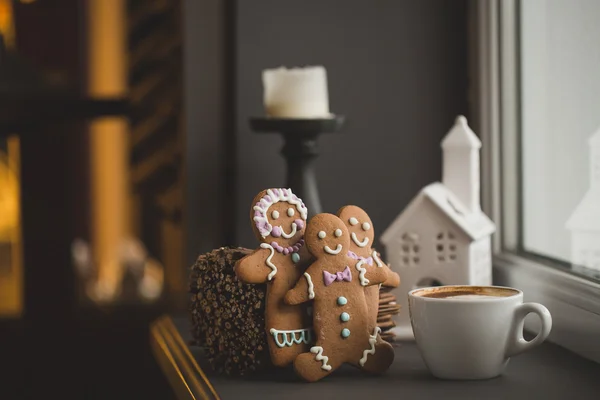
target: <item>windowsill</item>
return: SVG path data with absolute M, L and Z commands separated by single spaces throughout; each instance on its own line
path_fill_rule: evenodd
M 515 253 L 516 256 L 525 258 L 525 259 L 541 265 L 551 267 L 561 272 L 565 272 L 570 275 L 588 280 L 594 283 L 600 284 L 600 271 L 580 266 L 573 265 L 565 261 L 557 260 L 551 257 L 545 256 L 526 250 L 523 251 L 527 252 L 523 254 L 519 253 Z
M 519 399 L 572 398 L 595 398 L 600 390 L 599 374 L 600 366 L 573 354 L 551 343 L 546 343 L 511 359 L 504 373 L 498 378 L 479 381 L 462 381 L 438 379 L 433 377 L 424 363 L 415 342 L 395 343 L 396 359 L 387 372 L 381 375 L 368 376 L 351 366 L 344 366 L 318 383 L 308 384 L 295 377 L 292 368 L 271 369 L 266 372 L 243 377 L 228 376 L 213 371 L 203 348 L 190 344 L 192 328 L 189 316 L 181 315 L 174 318 L 164 316 L 152 324 L 150 339 L 154 354 L 179 399 L 259 398 L 263 399 L 352 398 L 386 398 L 401 392 L 403 398 L 457 398 L 494 400 L 499 399 Z
M 553 325 L 549 340 L 582 356 L 596 362 L 600 363 L 600 342 L 598 338 L 600 334 L 600 284 L 554 268 L 537 261 L 530 260 L 512 253 L 502 253 L 494 257 L 494 284 L 518 288 L 524 292 L 525 301 L 532 302 L 538 302 L 548 307 L 553 319 Z M 532 318 L 527 318 L 525 328 L 535 332 L 539 329 L 539 320 Z

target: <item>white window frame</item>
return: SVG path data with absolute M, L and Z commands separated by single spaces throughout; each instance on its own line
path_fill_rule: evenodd
M 494 284 L 515 287 L 523 290 L 526 301 L 543 303 L 550 311 L 553 319 L 553 327 L 549 340 L 593 361 L 600 362 L 600 285 L 551 266 L 551 261 L 537 259 L 523 256 L 521 245 L 521 177 L 519 135 L 520 117 L 518 64 L 519 60 L 518 34 L 514 28 L 518 19 L 519 0 L 492 0 L 480 1 L 472 0 L 470 4 L 470 31 L 474 39 L 471 44 L 471 67 L 475 77 L 471 95 L 475 125 L 480 133 L 483 145 L 482 162 L 482 203 L 484 210 L 497 224 L 498 229 L 493 239 L 494 259 Z M 537 331 L 540 322 L 529 317 L 526 322 L 526 329 Z M 502 168 L 508 164 L 512 168 Z

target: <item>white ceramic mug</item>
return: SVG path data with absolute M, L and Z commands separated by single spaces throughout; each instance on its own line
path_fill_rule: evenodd
M 530 349 L 542 343 L 550 333 L 552 321 L 549 311 L 543 305 L 536 303 L 523 303 L 523 293 L 518 289 L 494 286 L 440 286 L 442 287 L 420 288 L 409 292 L 409 312 L 417 346 L 427 366 L 435 377 L 446 379 L 486 379 L 495 377 L 501 374 L 511 357 Z M 527 342 L 523 336 L 524 318 L 531 313 L 537 314 L 541 320 L 541 330 L 533 340 Z

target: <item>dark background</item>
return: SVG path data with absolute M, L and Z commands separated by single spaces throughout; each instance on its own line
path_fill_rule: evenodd
M 467 115 L 467 2 L 438 0 L 404 1 L 325 0 L 321 1 L 259 0 L 238 2 L 222 9 L 234 22 L 230 30 L 211 21 L 212 34 L 221 32 L 221 36 L 212 39 L 213 46 L 187 43 L 187 74 L 198 75 L 197 82 L 187 86 L 187 105 L 188 140 L 200 141 L 197 152 L 208 157 L 203 160 L 191 159 L 189 165 L 204 171 L 200 181 L 189 183 L 200 188 L 215 187 L 216 191 L 188 197 L 188 215 L 194 216 L 188 223 L 189 230 L 187 259 L 191 262 L 199 253 L 224 244 L 212 241 L 205 236 L 220 232 L 227 244 L 250 246 L 255 244 L 246 213 L 253 198 L 261 189 L 285 185 L 285 163 L 279 152 L 283 142 L 278 135 L 256 135 L 249 128 L 248 117 L 264 115 L 261 74 L 263 69 L 284 66 L 323 65 L 328 70 L 330 111 L 348 117 L 342 133 L 324 136 L 320 141 L 321 154 L 317 161 L 319 187 L 324 211 L 333 212 L 345 204 L 355 204 L 364 208 L 372 217 L 377 235 L 381 233 L 422 186 L 441 178 L 441 151 L 439 143 L 459 113 Z M 185 20 L 198 23 L 186 27 L 188 34 L 208 34 L 207 15 L 200 13 L 220 10 L 189 1 Z M 218 104 L 232 105 L 232 109 L 224 109 L 227 118 L 206 123 L 205 115 L 214 111 Z M 233 81 L 218 81 L 227 70 L 219 69 L 215 62 L 216 54 L 224 64 L 233 60 Z M 211 146 L 222 146 L 220 154 L 227 162 L 216 169 L 209 162 L 217 161 L 218 155 L 210 151 Z M 219 187 L 232 178 L 236 182 L 227 194 Z M 233 43 L 234 48 L 219 54 L 219 43 Z M 221 210 L 219 214 L 205 213 L 202 203 Z M 233 233 L 223 231 L 222 221 L 231 221 L 233 225 Z M 207 85 L 214 86 L 215 96 L 199 93 Z M 200 110 L 196 104 L 206 104 L 214 100 L 207 110 Z M 228 89 L 229 104 L 218 87 Z M 199 76 L 218 69 L 217 77 Z M 229 131 L 232 117 L 235 122 L 233 132 Z M 224 217 L 229 214 L 236 216 L 232 221 Z M 195 96 L 206 99 L 195 102 Z

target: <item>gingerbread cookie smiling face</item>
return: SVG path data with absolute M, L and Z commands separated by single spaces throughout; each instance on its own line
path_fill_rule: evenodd
M 388 343 L 377 340 L 377 328 L 372 329 L 368 324 L 369 316 L 365 296 L 365 287 L 379 284 L 388 277 L 383 268 L 366 269 L 361 261 L 357 261 L 347 255 L 351 241 L 351 236 L 345 225 L 337 216 L 330 214 L 318 214 L 311 219 L 306 230 L 305 239 L 307 248 L 316 259 L 309 267 L 293 289 L 286 294 L 285 301 L 289 304 L 299 304 L 313 299 L 313 327 L 317 339 L 315 345 L 311 347 L 309 352 L 299 355 L 294 362 L 295 371 L 304 379 L 311 382 L 321 379 L 338 368 L 344 363 L 349 363 L 367 371 L 377 373 L 385 371 L 393 361 L 394 355 L 393 350 Z
M 269 189 L 258 194 L 255 199 L 255 204 L 251 211 L 251 217 L 254 222 L 253 229 L 260 240 L 268 243 L 273 242 L 277 243 L 277 247 L 281 247 L 280 252 L 286 255 L 297 249 L 292 248 L 303 237 L 307 216 L 307 209 L 301 200 L 288 189 Z
M 320 224 L 313 224 L 307 229 L 308 239 L 311 242 L 310 249 L 311 254 L 317 258 L 335 256 L 341 253 L 345 248 L 346 252 L 349 249 L 350 239 L 347 231 L 344 226 L 339 224 L 339 220 L 323 219 L 321 216 L 318 220 L 322 220 Z
M 352 243 L 350 251 L 356 254 L 366 258 L 371 256 L 371 248 L 374 238 L 374 231 L 371 220 L 367 213 L 359 207 L 353 206 L 345 206 L 339 210 L 337 214 L 347 227 L 350 233 Z
M 259 248 L 236 263 L 235 272 L 239 279 L 247 283 L 267 283 L 267 296 L 265 310 L 265 325 L 269 340 L 269 348 L 272 362 L 277 366 L 284 366 L 292 362 L 296 356 L 306 350 L 311 341 L 310 319 L 305 306 L 289 306 L 282 301 L 285 294 L 297 281 L 312 258 L 304 245 L 303 235 L 306 227 L 307 210 L 301 199 L 296 196 L 290 189 L 268 189 L 255 196 L 250 214 L 253 230 L 261 243 Z

